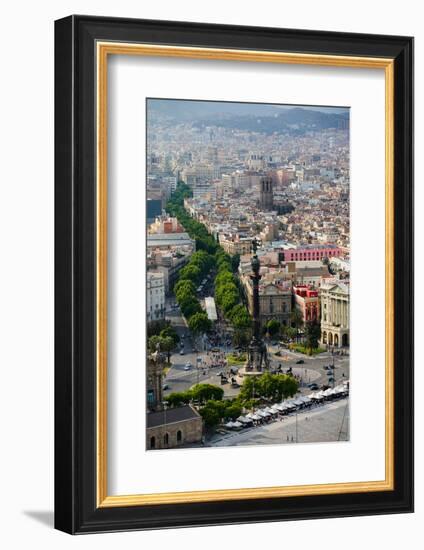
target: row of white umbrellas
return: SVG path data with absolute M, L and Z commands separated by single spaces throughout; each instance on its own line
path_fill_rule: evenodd
M 259 421 L 284 411 L 297 408 L 299 406 L 311 403 L 313 400 L 317 400 L 334 395 L 340 395 L 348 392 L 347 383 L 336 387 L 310 394 L 309 396 L 300 396 L 294 399 L 283 401 L 279 404 L 275 404 L 270 407 L 265 407 L 264 409 L 260 409 L 253 413 L 249 413 L 244 416 L 239 416 L 235 422 L 231 421 L 225 424 L 225 427 L 230 428 L 241 428 L 243 425 L 251 423 L 253 421 Z
M 348 391 L 347 385 L 341 385 L 334 388 L 329 388 L 326 390 L 322 390 L 318 392 L 314 393 L 309 396 L 312 399 L 320 399 L 334 395 L 341 395 L 339 394 L 347 393 Z

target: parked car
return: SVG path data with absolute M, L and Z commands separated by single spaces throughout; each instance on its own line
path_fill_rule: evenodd
M 171 389 L 170 388 L 170 386 L 168 384 L 164 384 L 162 389 L 165 390 Z
M 296 364 L 303 364 L 306 362 L 302 359 L 300 359 L 296 361 Z
M 308 383 L 308 388 L 312 390 L 318 390 L 319 388 L 318 384 L 314 383 L 310 383 L 309 385 Z
M 181 349 L 180 351 L 180 355 L 184 356 L 183 355 L 185 354 L 184 349 Z
M 327 380 L 331 383 L 335 382 L 335 381 L 334 377 L 331 377 Z

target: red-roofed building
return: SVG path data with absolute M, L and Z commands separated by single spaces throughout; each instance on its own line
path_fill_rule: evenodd
M 312 287 L 305 285 L 295 285 L 293 288 L 294 307 L 300 311 L 304 323 L 312 321 L 319 321 L 320 317 L 320 309 L 318 291 Z

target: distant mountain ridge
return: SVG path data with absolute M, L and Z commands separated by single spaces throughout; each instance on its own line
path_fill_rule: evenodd
M 159 120 L 177 122 L 192 122 L 196 127 L 213 126 L 218 126 L 249 131 L 255 131 L 270 133 L 287 131 L 302 132 L 309 129 L 346 128 L 349 118 L 349 109 L 339 107 L 306 107 L 282 105 L 242 103 L 184 100 L 164 100 L 148 99 L 148 117 L 155 117 Z

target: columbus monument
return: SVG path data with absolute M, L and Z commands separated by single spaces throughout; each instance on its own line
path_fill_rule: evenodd
M 253 238 L 252 245 L 253 254 L 251 262 L 252 272 L 251 277 L 253 288 L 253 333 L 252 338 L 248 347 L 248 356 L 246 365 L 243 371 L 243 375 L 258 375 L 269 369 L 269 359 L 266 346 L 261 335 L 260 313 L 259 290 L 259 284 L 261 277 L 259 273 L 260 269 L 260 262 L 257 255 L 258 242 Z

